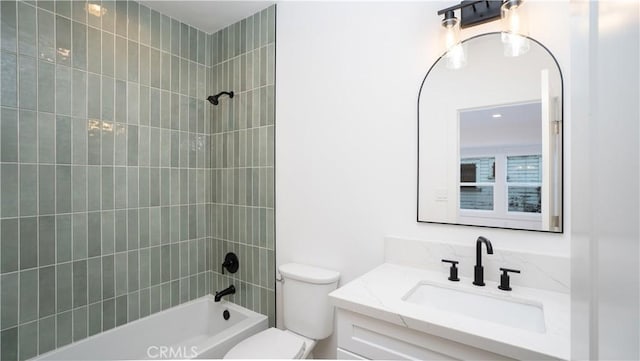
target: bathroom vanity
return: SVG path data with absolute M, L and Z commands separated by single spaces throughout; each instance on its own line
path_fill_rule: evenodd
M 566 284 L 562 277 L 554 276 L 557 271 L 562 272 L 568 260 L 561 257 L 538 255 L 527 256 L 499 249 L 495 244 L 496 254 L 484 259 L 487 265 L 485 287 L 472 285 L 473 247 L 430 242 L 388 239 L 385 263 L 331 293 L 330 297 L 337 310 L 337 358 L 342 359 L 418 359 L 425 360 L 470 359 L 500 360 L 509 359 L 568 359 L 570 355 L 570 305 L 569 294 L 563 291 Z M 498 266 L 522 267 L 523 277 L 513 276 L 512 291 L 498 290 Z M 448 254 L 461 260 L 460 282 L 448 281 L 449 265 L 441 265 L 440 258 Z

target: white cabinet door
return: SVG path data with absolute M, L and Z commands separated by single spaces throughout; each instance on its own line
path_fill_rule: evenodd
M 513 360 L 504 356 L 473 347 L 430 334 L 420 332 L 351 312 L 339 309 L 337 316 L 338 347 L 353 354 L 370 359 L 405 360 L 479 360 Z

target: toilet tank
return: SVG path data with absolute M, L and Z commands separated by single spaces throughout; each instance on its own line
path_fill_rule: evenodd
M 340 275 L 338 272 L 301 264 L 290 263 L 279 266 L 279 271 L 283 279 L 282 291 L 283 305 L 283 318 L 285 328 L 303 336 L 316 340 L 325 339 L 333 333 L 334 309 L 329 300 L 328 294 L 336 289 Z

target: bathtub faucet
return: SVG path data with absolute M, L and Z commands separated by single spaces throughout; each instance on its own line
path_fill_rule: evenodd
M 235 294 L 236 290 L 233 284 L 228 287 L 218 292 L 216 292 L 215 297 L 215 302 L 219 302 L 222 298 L 224 296 Z

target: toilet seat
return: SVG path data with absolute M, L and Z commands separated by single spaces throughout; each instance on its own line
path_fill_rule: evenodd
M 232 348 L 224 357 L 226 359 L 300 359 L 305 354 L 306 346 L 304 339 L 300 336 L 275 328 L 269 328 L 250 337 L 242 341 Z

